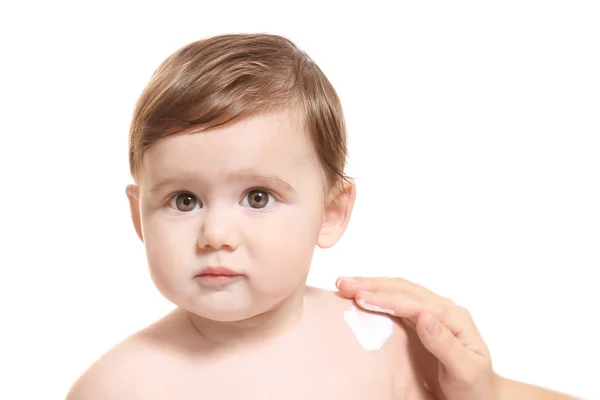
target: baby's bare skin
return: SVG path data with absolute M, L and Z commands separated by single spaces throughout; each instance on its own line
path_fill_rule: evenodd
M 128 399 L 228 400 L 233 399 L 256 400 L 288 400 L 324 399 L 365 400 L 430 399 L 417 378 L 410 359 L 407 335 L 402 324 L 395 321 L 392 335 L 378 352 L 368 352 L 363 349 L 344 319 L 344 311 L 351 309 L 353 303 L 329 291 L 310 288 L 306 292 L 302 319 L 295 327 L 279 337 L 247 345 L 241 343 L 219 348 L 214 346 L 197 331 L 184 310 L 178 308 L 155 323 L 128 338 L 107 353 L 84 373 L 72 388 L 67 400 Z

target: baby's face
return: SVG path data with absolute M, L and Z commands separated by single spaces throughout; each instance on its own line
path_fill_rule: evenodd
M 324 175 L 309 140 L 301 128 L 298 114 L 291 111 L 279 111 L 246 119 L 233 125 L 206 132 L 187 134 L 166 138 L 154 144 L 144 156 L 139 185 L 139 202 L 142 234 L 152 278 L 160 292 L 173 303 L 193 313 L 212 320 L 231 321 L 248 318 L 268 310 L 304 286 L 324 217 Z M 201 274 L 211 267 L 224 267 L 238 275 L 228 278 Z

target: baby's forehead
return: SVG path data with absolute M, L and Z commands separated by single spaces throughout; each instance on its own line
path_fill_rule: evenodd
M 260 169 L 278 168 L 297 165 L 316 161 L 316 153 L 308 136 L 295 121 L 280 115 L 264 115 L 241 121 L 235 124 L 212 130 L 181 134 L 161 139 L 154 143 L 147 151 L 144 158 L 145 167 L 149 170 L 173 169 L 179 166 L 212 170 L 216 168 Z

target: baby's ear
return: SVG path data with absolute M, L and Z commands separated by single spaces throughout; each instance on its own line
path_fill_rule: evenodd
M 126 186 L 126 194 L 129 201 L 132 221 L 136 232 L 141 241 L 143 242 L 143 238 L 141 226 L 141 222 L 139 200 L 139 186 L 131 184 Z
M 336 187 L 332 188 L 325 206 L 322 226 L 317 241 L 317 245 L 322 248 L 328 248 L 334 245 L 341 237 L 345 231 L 351 216 L 356 196 L 356 186 L 354 180 L 348 178 L 347 181 L 343 181 L 343 189 Z

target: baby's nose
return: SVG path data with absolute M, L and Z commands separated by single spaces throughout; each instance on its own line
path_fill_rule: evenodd
M 235 219 L 232 215 L 224 210 L 212 209 L 212 210 L 205 208 L 203 218 L 198 236 L 197 246 L 201 249 L 206 249 L 210 248 L 217 249 L 226 248 L 235 249 L 238 245 L 238 224 L 236 224 Z

